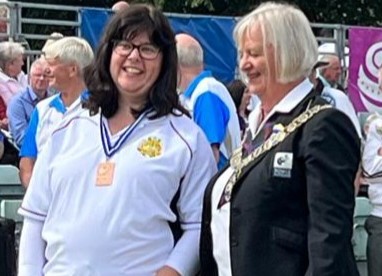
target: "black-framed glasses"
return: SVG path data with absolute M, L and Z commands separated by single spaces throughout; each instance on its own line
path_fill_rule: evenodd
M 134 49 L 137 49 L 141 58 L 148 60 L 152 60 L 156 58 L 158 55 L 160 51 L 160 49 L 152 44 L 148 43 L 145 43 L 140 45 L 136 45 L 128 41 L 124 40 L 115 40 L 113 41 L 114 45 L 114 50 L 118 55 L 126 57 L 129 56 Z

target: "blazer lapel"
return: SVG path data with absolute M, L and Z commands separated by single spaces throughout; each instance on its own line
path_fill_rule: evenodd
M 264 128 L 260 131 L 253 141 L 252 145 L 256 146 L 252 148 L 256 148 L 262 144 L 269 136 L 272 132 L 273 125 L 281 123 L 285 126 L 289 124 L 295 118 L 301 114 L 307 107 L 310 103 L 313 98 L 318 96 L 316 90 L 312 90 L 290 113 L 286 114 L 280 114 L 276 113 L 269 119 L 269 123 L 265 124 Z M 233 188 L 233 193 L 241 183 L 241 179 L 246 176 L 251 169 L 255 166 L 268 154 L 269 154 L 272 149 L 263 153 L 253 160 L 245 167 L 242 170 L 242 172 L 236 181 L 237 183 Z M 247 152 L 242 155 L 248 155 Z

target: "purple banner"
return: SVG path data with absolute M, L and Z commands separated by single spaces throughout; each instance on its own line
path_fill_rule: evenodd
M 349 43 L 350 53 L 349 76 L 348 89 L 350 98 L 357 112 L 382 112 L 382 92 L 378 85 L 378 70 L 382 65 L 382 28 L 369 28 L 355 27 L 350 29 L 349 30 Z

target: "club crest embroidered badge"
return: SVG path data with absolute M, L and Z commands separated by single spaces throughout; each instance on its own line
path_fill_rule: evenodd
M 149 138 L 143 140 L 140 144 L 137 149 L 143 156 L 153 158 L 161 155 L 163 150 L 163 145 L 162 141 L 158 138 L 154 137 L 147 137 Z

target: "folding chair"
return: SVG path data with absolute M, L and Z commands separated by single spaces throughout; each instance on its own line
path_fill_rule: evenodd
M 19 169 L 16 167 L 12 165 L 0 165 L 0 200 L 3 199 L 18 199 L 22 198 L 25 192 L 25 190 L 21 184 L 21 181 L 19 175 Z
M 21 222 L 22 222 L 23 218 L 23 217 L 18 214 L 17 212 L 22 203 L 22 199 L 4 199 L 6 200 L 2 200 L 0 204 L 0 216 L 10 219 L 13 219 L 16 223 Z

